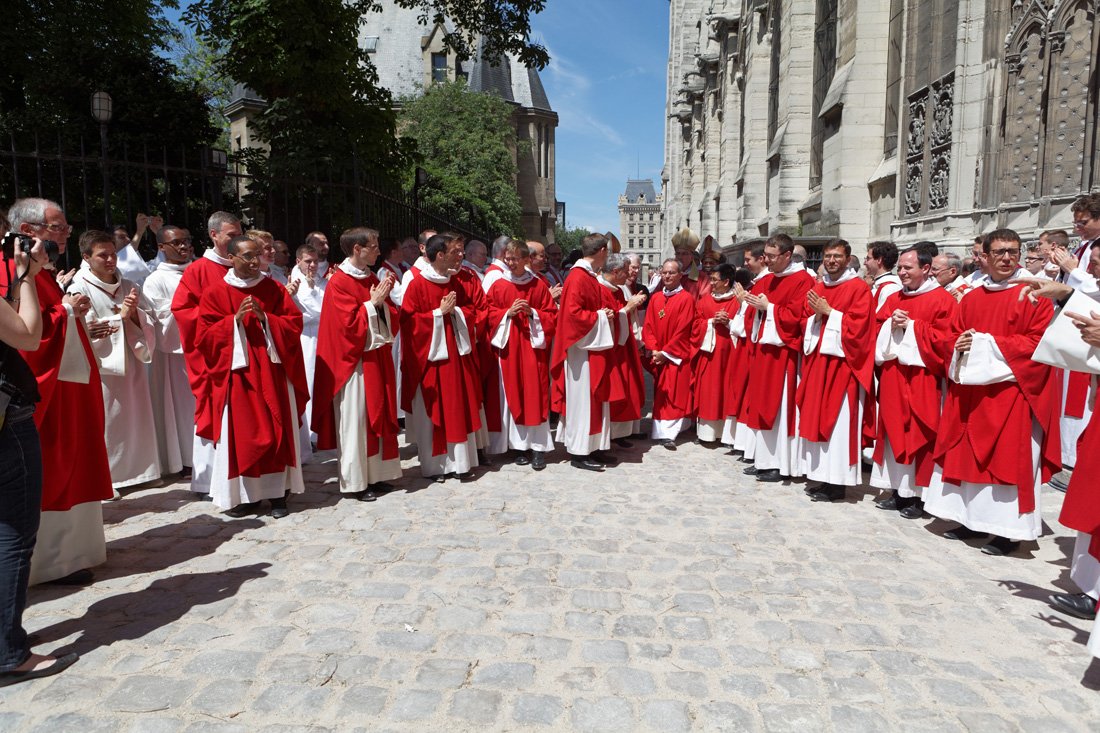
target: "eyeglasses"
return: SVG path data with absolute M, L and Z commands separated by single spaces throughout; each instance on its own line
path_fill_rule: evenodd
M 1002 249 L 994 249 L 989 252 L 991 257 L 996 258 L 1008 257 L 1014 259 L 1019 258 L 1021 250 L 1017 248 L 1006 248 Z
M 251 253 L 243 255 L 231 255 L 233 258 L 242 260 L 242 261 L 251 263 L 259 260 L 259 256 Z
M 1076 228 L 1080 228 L 1085 226 L 1089 224 L 1089 222 L 1093 221 L 1095 217 L 1090 217 L 1082 219 L 1073 219 L 1073 226 Z
M 48 225 L 43 222 L 32 224 L 32 225 L 41 228 L 45 229 L 52 234 L 63 234 L 67 235 L 71 233 L 73 229 L 73 227 L 69 225 L 50 224 Z
M 1045 258 L 1038 256 L 1029 256 L 1024 258 L 1026 262 L 1042 262 Z
M 186 237 L 173 240 L 167 240 L 161 243 L 165 245 L 178 249 L 182 248 L 186 246 L 191 246 L 193 241 L 191 237 Z

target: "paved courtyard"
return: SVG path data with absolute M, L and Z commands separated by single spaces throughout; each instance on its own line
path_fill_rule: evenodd
M 727 454 L 687 443 L 674 453 L 640 441 L 618 467 L 598 476 L 553 463 L 541 475 L 517 466 L 496 467 L 469 483 L 429 484 L 420 478 L 407 448 L 405 489 L 372 504 L 338 499 L 331 453 L 307 468 L 309 493 L 292 499 L 290 518 L 229 520 L 206 503 L 189 501 L 185 485 L 139 491 L 105 507 L 109 560 L 88 588 L 33 587 L 26 622 L 47 649 L 79 652 L 83 658 L 64 675 L 0 690 L 0 731 L 107 731 L 473 730 L 1086 731 L 1100 726 L 1100 664 L 1092 665 L 1084 646 L 1090 624 L 1058 615 L 1044 601 L 1053 588 L 1068 589 L 1068 532 L 1055 522 L 1062 495 L 1044 489 L 1044 511 L 1051 534 L 1016 557 L 996 558 L 938 536 L 942 522 L 905 520 L 875 509 L 868 491 L 851 492 L 846 504 L 812 504 L 799 483 L 758 485 Z

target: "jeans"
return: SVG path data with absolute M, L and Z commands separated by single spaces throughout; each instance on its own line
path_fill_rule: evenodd
M 13 671 L 31 655 L 26 633 L 22 625 L 32 553 L 34 549 L 41 513 L 42 469 L 40 441 L 33 417 L 33 409 L 11 407 L 0 431 L 0 672 Z

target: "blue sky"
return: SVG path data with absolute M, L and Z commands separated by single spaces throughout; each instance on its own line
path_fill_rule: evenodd
M 534 36 L 550 51 L 551 63 L 540 74 L 551 104 L 560 117 L 556 135 L 556 179 L 557 199 L 566 203 L 567 225 L 598 231 L 618 231 L 617 199 L 631 177 L 652 178 L 658 190 L 663 157 L 663 123 L 666 80 L 669 6 L 667 0 L 548 0 L 546 9 L 533 19 Z

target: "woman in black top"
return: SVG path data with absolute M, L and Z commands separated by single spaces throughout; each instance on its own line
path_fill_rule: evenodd
M 42 323 L 35 280 L 47 259 L 40 241 L 36 240 L 30 253 L 23 253 L 18 242 L 14 246 L 14 260 L 0 260 L 0 417 L 0 582 L 0 687 L 58 673 L 76 661 L 77 654 L 54 657 L 32 653 L 21 621 L 25 607 L 31 558 L 40 519 L 42 466 L 38 434 L 33 418 L 35 404 L 39 399 L 36 378 L 18 351 L 36 350 L 41 340 Z M 1 222 L 0 230 L 7 231 L 6 222 Z

